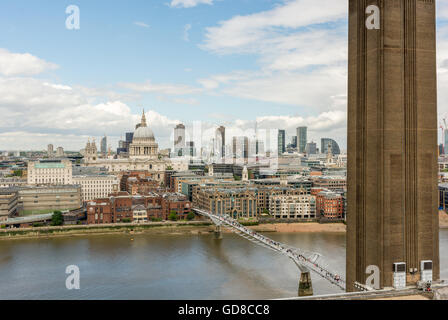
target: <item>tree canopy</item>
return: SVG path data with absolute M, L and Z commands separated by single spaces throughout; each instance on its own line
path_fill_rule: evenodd
M 55 211 L 53 214 L 51 224 L 53 226 L 62 226 L 63 224 L 63 216 L 61 211 Z

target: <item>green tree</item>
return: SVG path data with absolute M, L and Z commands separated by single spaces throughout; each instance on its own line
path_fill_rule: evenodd
M 174 211 L 171 211 L 168 217 L 169 220 L 173 221 L 177 221 L 177 215 L 176 211 L 172 210 Z
M 61 211 L 55 211 L 53 214 L 51 224 L 53 226 L 59 226 L 63 225 L 63 216 Z
M 18 177 L 22 177 L 23 173 L 23 171 L 21 170 L 14 170 L 13 175 L 14 176 Z
M 191 221 L 195 219 L 195 215 L 194 212 L 190 212 L 187 216 L 187 220 Z

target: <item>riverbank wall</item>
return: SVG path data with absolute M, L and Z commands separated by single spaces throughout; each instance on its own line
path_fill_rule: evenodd
M 214 224 L 208 221 L 184 221 L 180 222 L 154 222 L 142 224 L 132 224 L 134 223 L 118 224 L 90 225 L 80 225 L 53 227 L 23 228 L 17 229 L 0 229 L 0 240 L 22 239 L 33 238 L 43 238 L 92 235 L 125 234 L 151 234 L 180 235 L 193 234 L 193 235 L 213 233 L 215 229 Z M 296 233 L 301 232 L 305 233 L 328 232 L 345 232 L 345 225 L 341 223 L 327 224 L 323 224 L 308 222 L 306 223 L 275 223 L 252 225 L 247 227 L 258 232 L 289 232 Z M 232 231 L 223 228 L 223 233 L 231 233 Z
M 196 221 L 186 222 L 160 222 L 141 224 L 134 224 L 130 223 L 118 224 L 90 225 L 80 225 L 53 227 L 24 228 L 18 229 L 6 229 L 0 230 L 0 240 L 36 238 L 64 237 L 71 236 L 102 235 L 115 234 L 119 233 L 132 235 L 145 233 L 158 234 L 170 234 L 174 235 L 183 234 L 199 234 L 213 232 L 212 223 L 207 221 Z
M 146 233 L 152 234 L 179 235 L 191 234 L 195 235 L 212 233 L 214 230 L 214 225 L 209 221 L 181 221 L 179 222 L 154 222 L 142 224 L 127 223 L 119 224 L 91 225 L 78 225 L 54 227 L 23 228 L 21 229 L 0 229 L 0 241 L 5 240 L 35 238 L 66 237 L 71 236 L 102 235 L 115 234 L 119 233 L 132 235 Z M 342 223 L 325 223 L 323 224 L 315 222 L 296 222 L 294 223 L 267 223 L 250 226 L 247 227 L 258 232 L 301 233 L 346 233 L 346 225 Z M 444 212 L 440 212 L 440 229 L 448 228 L 448 214 Z M 231 231 L 224 228 L 223 233 L 230 233 Z

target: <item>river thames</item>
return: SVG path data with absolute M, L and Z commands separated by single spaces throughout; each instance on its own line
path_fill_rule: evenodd
M 293 297 L 297 296 L 299 271 L 293 262 L 286 257 L 252 243 L 233 234 L 225 234 L 223 240 L 214 240 L 213 235 L 152 235 L 148 234 L 132 235 L 117 235 L 0 241 L 0 299 L 184 299 L 269 299 Z M 345 262 L 345 234 L 319 233 L 268 233 L 269 237 L 296 247 L 321 253 L 332 268 L 344 276 Z M 448 229 L 440 231 L 441 279 L 448 279 Z M 80 290 L 67 290 L 65 284 L 66 279 L 65 268 L 70 265 L 77 265 L 80 270 Z M 313 273 L 314 294 L 340 293 L 341 291 Z

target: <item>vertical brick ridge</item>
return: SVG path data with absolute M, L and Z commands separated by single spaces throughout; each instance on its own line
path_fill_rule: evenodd
M 416 163 L 417 153 L 417 122 L 416 115 L 417 111 L 416 104 L 416 0 L 405 0 L 404 11 L 404 47 L 403 51 L 405 88 L 404 92 L 405 110 L 404 116 L 405 120 L 405 193 L 405 211 L 406 259 L 408 264 L 408 268 L 418 268 L 417 253 L 418 249 L 417 218 L 417 183 L 417 167 Z
M 366 201 L 365 192 L 366 148 L 365 142 L 366 140 L 366 119 L 367 115 L 366 108 L 366 92 L 367 88 L 366 75 L 366 71 L 367 65 L 366 60 L 367 44 L 365 22 L 365 9 L 367 5 L 367 0 L 360 0 L 358 3 L 358 25 L 361 26 L 358 30 L 358 37 L 357 44 L 358 48 L 357 57 L 358 62 L 357 79 L 359 85 L 357 107 L 358 114 L 357 118 L 361 120 L 357 122 L 356 134 L 361 137 L 357 141 L 357 158 L 360 159 L 357 168 L 357 203 L 356 207 L 357 223 L 357 244 L 356 248 L 357 252 L 357 270 L 356 279 L 362 282 L 365 278 L 365 273 L 366 247 Z

